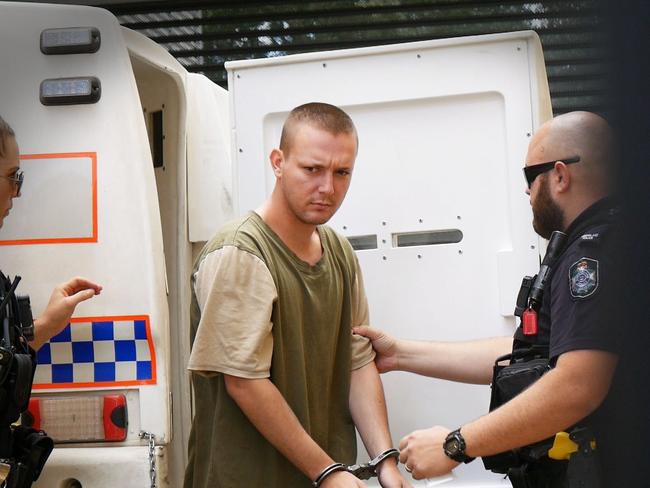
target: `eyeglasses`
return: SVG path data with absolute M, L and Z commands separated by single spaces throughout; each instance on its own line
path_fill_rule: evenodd
M 22 171 L 17 171 L 13 177 L 0 175 L 3 178 L 9 180 L 14 183 L 15 189 L 15 196 L 19 195 L 22 186 L 24 181 L 24 172 Z
M 530 189 L 534 181 L 539 175 L 549 171 L 554 168 L 556 162 L 561 161 L 565 164 L 571 164 L 576 163 L 580 161 L 580 156 L 576 156 L 566 159 L 556 159 L 552 161 L 531 165 L 525 166 L 523 169 L 524 175 L 529 189 Z

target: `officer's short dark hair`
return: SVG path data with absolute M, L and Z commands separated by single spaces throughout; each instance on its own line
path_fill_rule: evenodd
M 11 126 L 0 116 L 0 157 L 5 157 L 6 153 L 6 143 L 10 138 L 15 137 L 15 133 Z

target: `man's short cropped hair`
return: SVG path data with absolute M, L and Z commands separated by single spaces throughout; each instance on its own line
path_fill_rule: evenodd
M 355 126 L 349 115 L 341 109 L 333 105 L 319 102 L 312 102 L 298 106 L 293 109 L 289 114 L 283 126 L 280 142 L 280 148 L 287 157 L 292 143 L 292 139 L 296 129 L 299 125 L 308 124 L 314 127 L 325 131 L 333 135 L 344 134 L 354 134 L 358 144 L 358 139 Z
M 6 141 L 15 136 L 14 132 L 10 125 L 0 116 L 0 157 L 4 158 L 6 154 Z

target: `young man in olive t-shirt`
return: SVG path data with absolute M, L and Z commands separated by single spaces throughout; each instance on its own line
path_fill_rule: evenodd
M 345 470 L 327 470 L 335 463 L 353 464 L 356 457 L 355 425 L 359 431 L 371 458 L 392 447 L 382 387 L 368 340 L 352 335 L 352 327 L 368 323 L 368 310 L 360 268 L 349 242 L 324 225 L 341 205 L 349 186 L 357 151 L 357 134 L 350 117 L 335 106 L 312 102 L 293 109 L 284 125 L 279 148 L 272 151 L 269 158 L 277 181 L 273 192 L 260 208 L 221 230 L 204 248 L 193 270 L 192 345 L 189 368 L 193 373 L 196 410 L 189 445 L 189 463 L 185 478 L 185 488 L 292 488 L 307 487 L 319 479 L 322 488 L 366 486 Z M 387 458 L 377 467 L 382 487 L 410 487 L 398 471 L 395 458 Z

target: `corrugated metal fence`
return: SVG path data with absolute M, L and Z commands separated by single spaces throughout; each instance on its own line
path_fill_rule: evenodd
M 190 71 L 203 73 L 224 87 L 228 84 L 223 62 L 230 60 L 258 58 L 306 52 L 531 29 L 538 33 L 543 44 L 554 111 L 556 114 L 578 109 L 603 111 L 606 88 L 602 20 L 596 0 L 495 1 L 491 0 L 346 0 L 322 1 L 282 0 L 252 1 L 186 0 L 135 3 L 108 6 L 126 27 L 139 31 L 164 46 Z

